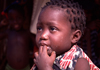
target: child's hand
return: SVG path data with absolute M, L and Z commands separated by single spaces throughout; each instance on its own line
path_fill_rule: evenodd
M 38 68 L 38 70 L 53 70 L 52 67 L 55 60 L 56 55 L 54 51 L 50 54 L 52 55 L 50 57 L 47 53 L 47 47 L 45 46 L 40 46 L 39 50 L 40 51 L 35 53 L 35 57 L 34 61 L 36 65 Z

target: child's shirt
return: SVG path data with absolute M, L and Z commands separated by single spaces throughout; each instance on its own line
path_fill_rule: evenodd
M 78 58 L 83 58 L 87 59 L 90 65 L 90 70 L 100 70 L 99 68 L 95 66 L 89 58 L 83 51 L 81 48 L 76 45 L 74 45 L 69 51 L 64 54 L 57 57 L 54 62 L 53 67 L 54 70 L 74 70 L 76 62 L 77 62 Z M 33 67 L 32 66 L 31 70 L 37 70 L 37 68 L 34 64 Z

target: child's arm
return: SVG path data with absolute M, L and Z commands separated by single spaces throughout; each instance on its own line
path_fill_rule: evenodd
M 75 70 L 90 70 L 90 68 L 89 64 L 87 60 L 83 58 L 79 58 L 77 61 L 77 62 L 75 66 Z
M 46 46 L 42 46 L 39 48 L 39 52 L 36 52 L 35 55 L 34 63 L 35 63 L 38 69 L 39 70 L 53 70 L 53 68 L 52 67 L 56 56 L 55 52 L 52 52 L 50 57 L 47 53 L 47 47 Z

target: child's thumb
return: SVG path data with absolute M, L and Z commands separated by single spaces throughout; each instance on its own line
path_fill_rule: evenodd
M 55 61 L 56 56 L 56 52 L 54 50 L 51 54 L 51 56 L 50 56 L 53 61 Z

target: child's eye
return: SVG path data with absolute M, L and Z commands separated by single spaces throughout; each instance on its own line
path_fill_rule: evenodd
M 58 29 L 55 27 L 50 27 L 51 32 L 52 31 L 56 31 Z
M 42 29 L 42 27 L 37 27 L 37 31 L 41 31 Z

